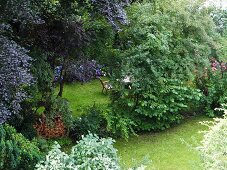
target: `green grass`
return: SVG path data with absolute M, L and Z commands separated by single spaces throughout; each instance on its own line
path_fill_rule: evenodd
M 123 167 L 127 168 L 131 167 L 140 162 L 147 156 L 152 162 L 148 163 L 147 169 L 150 170 L 154 169 L 157 170 L 199 170 L 201 162 L 198 153 L 193 149 L 199 142 L 202 138 L 202 134 L 197 132 L 206 129 L 203 125 L 199 124 L 200 121 L 209 120 L 209 118 L 201 117 L 195 117 L 183 122 L 183 123 L 165 131 L 157 133 L 149 133 L 140 135 L 137 137 L 131 137 L 127 143 L 125 140 L 118 140 L 115 145 L 118 150 L 118 154 L 121 159 L 121 163 Z
M 102 88 L 101 84 L 99 80 L 95 80 L 85 84 L 77 83 L 67 84 L 64 86 L 63 97 L 67 99 L 70 103 L 70 106 L 72 110 L 73 114 L 74 117 L 78 116 L 82 114 L 84 109 L 85 108 L 93 105 L 94 103 L 101 106 L 103 105 L 107 105 L 109 102 L 109 100 L 108 95 L 104 94 L 101 92 Z

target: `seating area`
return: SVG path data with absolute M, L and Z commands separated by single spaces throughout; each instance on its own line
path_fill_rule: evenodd
M 113 88 L 109 81 L 104 81 L 100 78 L 102 77 L 98 77 L 98 79 L 99 79 L 102 86 L 102 92 L 103 94 L 105 90 L 105 94 L 106 93 Z

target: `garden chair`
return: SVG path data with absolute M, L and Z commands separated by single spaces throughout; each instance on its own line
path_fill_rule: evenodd
M 107 94 L 107 91 L 112 89 L 112 85 L 108 82 L 110 81 L 104 81 L 99 77 L 97 78 L 100 80 L 102 87 L 102 92 L 103 94 L 105 89 L 106 92 Z
M 130 89 L 131 91 L 132 87 L 132 77 L 127 75 L 128 76 L 125 76 L 123 80 L 122 81 L 122 82 L 124 85 L 126 89 Z

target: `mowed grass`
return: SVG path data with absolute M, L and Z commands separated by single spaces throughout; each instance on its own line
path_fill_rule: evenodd
M 83 84 L 79 83 L 65 84 L 63 94 L 63 98 L 66 98 L 69 102 L 74 117 L 80 116 L 83 112 L 85 108 L 92 106 L 94 103 L 99 106 L 107 105 L 109 103 L 109 99 L 107 94 L 103 94 L 102 92 L 102 88 L 101 84 L 99 80 L 93 80 L 93 81 Z
M 147 170 L 201 170 L 201 165 L 200 158 L 198 152 L 194 148 L 198 145 L 202 138 L 203 134 L 197 132 L 208 128 L 204 126 L 198 122 L 209 120 L 213 120 L 212 119 L 205 117 L 200 116 L 189 119 L 178 125 L 162 132 L 156 133 L 150 133 L 142 134 L 137 137 L 131 137 L 127 143 L 125 140 L 118 140 L 115 145 L 118 150 L 118 154 L 121 159 L 121 164 L 124 168 L 128 168 L 133 166 L 139 163 L 148 157 L 149 159 L 147 166 Z

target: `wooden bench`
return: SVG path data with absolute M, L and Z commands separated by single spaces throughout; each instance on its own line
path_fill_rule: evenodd
M 110 81 L 104 81 L 99 77 L 97 78 L 100 80 L 102 87 L 102 92 L 103 94 L 105 89 L 106 92 L 107 94 L 107 91 L 112 89 L 112 85 L 108 82 Z

